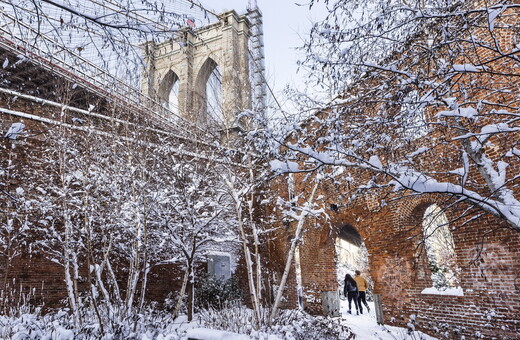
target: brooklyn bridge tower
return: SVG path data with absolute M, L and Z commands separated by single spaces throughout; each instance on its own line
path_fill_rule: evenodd
M 247 129 L 247 120 L 240 117 L 243 112 L 253 109 L 265 110 L 265 87 L 261 14 L 256 5 L 250 5 L 247 14 L 239 15 L 233 10 L 218 15 L 218 22 L 199 28 L 195 28 L 192 21 L 188 20 L 189 26 L 183 29 L 172 39 L 158 43 L 150 42 L 144 45 L 146 69 L 142 78 L 142 88 L 144 92 L 161 103 L 176 115 L 198 125 L 225 131 L 240 129 Z

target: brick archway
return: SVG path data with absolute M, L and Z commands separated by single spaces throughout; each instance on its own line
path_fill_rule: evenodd
M 339 232 L 337 233 L 337 237 L 342 239 L 354 245 L 359 246 L 363 243 L 361 236 L 357 230 L 352 225 L 348 224 L 345 224 L 339 228 Z
M 356 247 L 358 247 L 364 243 L 364 239 L 358 229 L 362 229 L 359 224 L 338 221 L 333 224 L 326 221 L 314 221 L 307 230 L 299 250 L 299 257 L 301 272 L 301 280 L 303 295 L 303 305 L 305 310 L 314 314 L 322 314 L 321 293 L 326 292 L 339 292 L 342 280 L 338 278 L 338 257 L 336 243 L 337 238 L 345 239 Z M 346 221 L 353 222 L 351 218 L 345 218 L 340 221 Z M 358 228 L 354 227 L 355 224 Z
M 340 289 L 336 269 L 338 265 L 335 256 L 335 241 L 337 237 L 349 240 L 355 244 L 364 243 L 368 253 L 368 272 L 374 283 L 374 293 L 383 295 L 383 303 L 398 308 L 404 307 L 425 288 L 431 287 L 431 275 L 426 256 L 417 256 L 416 249 L 422 235 L 422 223 L 426 209 L 433 204 L 439 204 L 439 197 L 431 195 L 411 198 L 395 201 L 382 208 L 374 209 L 366 205 L 356 206 L 349 209 L 331 209 L 328 221 L 313 222 L 316 226 L 307 232 L 301 248 L 301 260 L 304 294 L 308 299 L 304 302 L 306 311 L 321 314 L 320 293 L 326 291 L 334 291 Z

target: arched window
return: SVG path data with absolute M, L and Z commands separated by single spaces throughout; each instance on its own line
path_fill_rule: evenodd
M 220 125 L 224 123 L 224 119 L 222 107 L 222 76 L 219 67 L 213 59 L 208 58 L 202 66 L 197 80 L 198 88 L 201 97 L 200 112 L 204 114 L 208 123 L 211 123 Z
M 207 114 L 218 123 L 223 123 L 224 121 L 222 109 L 221 94 L 221 90 L 222 78 L 219 67 L 217 65 L 211 73 L 209 78 L 206 84 L 206 93 L 207 97 L 206 99 L 207 103 L 206 110 Z
M 158 99 L 160 102 L 162 104 L 175 114 L 178 115 L 179 113 L 179 101 L 178 97 L 179 93 L 179 79 L 175 72 L 169 70 L 162 80 L 159 86 L 158 93 Z
M 447 217 L 440 207 L 434 204 L 426 209 L 423 220 L 423 232 L 426 251 L 429 265 L 431 270 L 433 286 L 440 290 L 458 286 L 455 250 L 455 246 Z
M 167 104 L 168 108 L 174 113 L 178 115 L 179 113 L 179 81 L 177 80 L 173 85 L 169 93 Z

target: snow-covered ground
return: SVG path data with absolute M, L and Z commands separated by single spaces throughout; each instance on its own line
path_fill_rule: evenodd
M 430 336 L 418 331 L 413 332 L 413 334 L 408 334 L 408 329 L 377 324 L 376 319 L 373 302 L 368 302 L 371 310 L 369 314 L 364 307 L 364 313 L 359 315 L 347 313 L 348 309 L 348 301 L 346 300 L 340 300 L 340 304 L 343 322 L 349 327 L 356 336 L 356 340 L 439 340 Z M 181 317 L 176 320 L 179 324 L 179 329 L 185 330 L 200 327 L 197 322 L 187 323 L 185 318 Z M 215 337 L 207 337 L 213 339 L 221 339 L 221 331 L 215 331 L 207 330 L 203 332 L 194 329 L 192 334 L 199 334 L 212 335 Z M 280 336 L 267 335 L 266 339 L 280 340 Z M 240 335 L 237 339 L 250 339 L 246 336 L 240 337 Z
M 260 331 L 253 331 L 250 323 L 253 318 L 251 310 L 240 306 L 195 315 L 194 321 L 188 323 L 186 315 L 181 315 L 173 321 L 168 313 L 149 315 L 141 315 L 135 323 L 127 320 L 116 324 L 117 329 L 106 320 L 103 339 L 108 340 L 126 338 L 145 340 L 187 340 L 187 338 L 200 338 L 208 340 L 255 340 L 344 339 L 354 334 L 356 340 L 439 340 L 416 331 L 411 334 L 404 328 L 377 325 L 373 303 L 369 303 L 371 312 L 358 315 L 347 313 L 349 303 L 345 300 L 341 300 L 341 317 L 336 318 L 314 317 L 300 311 L 281 311 L 279 323 L 270 328 L 263 327 Z M 31 313 L 21 313 L 15 316 L 0 315 L 0 339 L 21 340 L 52 340 L 99 339 L 99 325 L 95 316 L 84 312 L 83 326 L 75 327 L 73 318 L 66 310 L 43 315 L 37 312 Z M 225 329 L 230 331 L 216 330 Z
M 353 305 L 353 314 L 348 314 L 348 301 L 346 300 L 340 300 L 340 304 L 342 316 L 348 326 L 356 336 L 356 340 L 434 340 L 438 339 L 417 331 L 412 334 L 408 334 L 408 329 L 382 325 L 377 325 L 373 302 L 368 302 L 370 309 L 370 313 L 368 313 L 364 307 L 363 314 L 356 315 Z

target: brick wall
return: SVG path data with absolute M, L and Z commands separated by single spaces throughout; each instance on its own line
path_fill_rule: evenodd
M 474 338 L 478 332 L 484 338 L 514 339 L 520 333 L 520 320 L 517 313 L 520 301 L 520 255 L 517 250 L 520 244 L 520 234 L 504 226 L 496 218 L 486 215 L 481 218 L 465 223 L 450 223 L 455 244 L 457 265 L 461 270 L 459 277 L 464 296 L 421 294 L 422 290 L 432 286 L 431 273 L 424 253 L 417 250 L 422 239 L 420 226 L 426 209 L 430 204 L 441 201 L 438 196 L 422 196 L 418 198 L 402 199 L 384 207 L 370 210 L 365 204 L 340 208 L 337 212 L 327 209 L 328 219 L 309 220 L 300 248 L 305 310 L 314 314 L 322 314 L 320 295 L 322 291 L 333 291 L 339 288 L 337 281 L 334 242 L 339 229 L 346 224 L 352 225 L 358 231 L 366 245 L 369 255 L 370 275 L 374 283 L 373 291 L 382 296 L 385 323 L 405 327 L 412 317 L 416 327 L 434 335 L 441 336 Z M 286 307 L 296 306 L 296 283 L 294 279 L 288 282 L 286 290 Z M 325 208 L 338 200 L 328 192 L 322 192 L 328 199 L 320 203 Z M 287 243 L 281 235 L 274 243 L 286 243 L 276 254 L 281 257 L 287 253 Z M 285 240 L 289 238 L 293 230 L 286 229 Z M 283 266 L 273 267 L 280 272 Z
M 458 202 L 448 195 L 423 194 L 404 192 L 402 196 L 383 189 L 374 189 L 356 192 L 356 185 L 372 177 L 366 172 L 345 167 L 345 175 L 336 177 L 341 181 L 323 181 L 320 185 L 317 203 L 326 213 L 318 220 L 309 219 L 301 246 L 304 291 L 310 296 L 305 302 L 305 309 L 313 313 L 321 314 L 320 292 L 337 290 L 334 242 L 342 227 L 347 224 L 355 228 L 365 243 L 369 254 L 370 275 L 374 285 L 374 293 L 381 294 L 385 323 L 406 327 L 411 320 L 415 327 L 440 338 L 464 339 L 518 339 L 520 332 L 519 302 L 520 298 L 520 233 L 498 218 L 478 208 Z M 518 75 L 518 63 L 506 58 L 502 59 L 489 49 L 482 47 L 472 48 L 461 44 L 462 53 L 458 55 L 440 47 L 439 56 L 448 56 L 454 64 L 477 64 L 485 60 L 490 73 L 461 75 L 453 84 L 451 95 L 470 105 L 487 101 L 508 105 L 511 112 L 517 112 L 520 83 Z M 464 296 L 423 294 L 423 290 L 432 286 L 431 272 L 423 244 L 422 223 L 425 210 L 433 204 L 441 207 L 447 216 L 455 245 L 456 266 L 461 270 L 458 276 Z M 420 138 L 398 148 L 378 141 L 380 151 L 368 150 L 367 154 L 377 154 L 383 163 L 398 160 L 421 146 L 429 146 L 430 150 L 414 160 L 413 166 L 428 174 L 436 174 L 438 181 L 454 182 L 457 177 L 447 172 L 460 166 L 461 143 L 452 139 L 460 134 L 439 123 L 425 138 Z M 344 116 L 325 128 L 311 119 L 304 127 L 305 144 L 318 150 L 329 145 L 316 143 L 317 138 L 327 136 L 328 127 L 336 134 L 342 133 L 340 126 L 356 125 L 356 119 L 378 114 L 377 98 L 365 98 L 372 103 L 355 102 L 352 109 L 348 98 L 364 98 L 359 92 L 361 88 L 371 95 L 370 88 L 401 81 L 401 77 L 376 70 L 359 84 L 353 84 L 346 95 Z M 504 50 L 513 51 L 518 35 L 518 10 L 510 10 L 496 26 L 497 43 Z M 511 148 L 520 146 L 520 134 L 510 133 L 491 137 L 491 142 L 485 149 L 485 156 L 496 162 Z M 520 165 L 517 157 L 502 158 L 508 162 L 507 175 L 508 185 L 518 198 Z M 473 167 L 467 178 L 467 186 L 486 197 L 492 194 L 477 170 Z M 478 121 L 460 120 L 468 131 L 478 133 L 484 125 L 494 123 L 492 115 L 483 115 Z M 396 54 L 396 68 L 409 63 L 424 71 L 430 67 L 413 59 L 418 56 L 412 53 L 404 56 Z M 311 175 L 296 175 L 296 193 L 304 193 L 300 205 L 306 199 Z M 392 128 L 381 124 L 371 130 L 374 140 L 383 134 L 393 136 Z M 280 180 L 272 185 L 272 190 L 286 198 L 287 180 Z M 491 44 L 488 28 L 484 25 L 473 33 Z M 435 121 L 435 114 L 447 108 L 435 107 L 425 111 L 426 118 Z M 289 228 L 273 242 L 282 244 L 295 231 Z M 317 113 L 318 118 L 333 118 L 336 108 Z M 289 297 L 294 296 L 295 286 L 287 286 Z M 278 256 L 283 256 L 285 248 L 279 247 Z M 361 157 L 365 157 L 361 150 L 354 149 Z M 348 139 L 343 147 L 349 148 Z M 300 168 L 306 168 L 302 160 Z M 399 112 L 397 104 L 394 111 Z
M 46 216 L 34 215 L 34 210 L 28 215 L 23 209 L 24 203 L 11 200 L 5 193 L 15 193 L 18 188 L 24 189 L 25 197 L 36 200 L 45 200 L 47 196 L 39 194 L 38 189 L 47 189 L 52 185 L 58 183 L 58 171 L 59 163 L 53 143 L 56 137 L 70 138 L 71 142 L 90 143 L 102 143 L 110 141 L 112 136 L 134 137 L 136 140 L 159 144 L 165 141 L 164 136 L 172 139 L 171 131 L 163 130 L 164 126 L 154 120 L 126 108 L 124 104 L 116 101 L 109 104 L 106 98 L 98 98 L 79 86 L 71 93 L 72 84 L 66 81 L 60 80 L 50 93 L 42 93 L 41 89 L 21 86 L 25 94 L 34 93 L 39 96 L 86 110 L 90 109 L 88 103 L 96 103 L 94 113 L 102 113 L 106 118 L 90 114 L 61 109 L 46 102 L 37 101 L 0 92 L 0 108 L 16 111 L 22 114 L 34 115 L 34 117 L 23 117 L 8 113 L 0 113 L 0 133 L 3 137 L 12 123 L 22 122 L 25 126 L 22 136 L 14 140 L 0 137 L 0 166 L 1 174 L 0 217 L 3 226 L 20 208 L 19 216 L 27 217 L 31 223 L 28 237 L 13 245 L 12 249 L 19 253 L 9 265 L 6 254 L 0 254 L 0 290 L 15 297 L 21 293 L 26 294 L 30 293 L 32 301 L 47 308 L 67 306 L 67 294 L 64 267 L 51 260 L 55 257 L 50 249 L 44 249 L 41 244 L 43 231 L 39 222 Z M 182 264 L 165 264 L 152 267 L 149 273 L 146 295 L 147 302 L 158 302 L 161 306 L 165 299 L 176 296 L 182 283 L 183 273 Z M 119 281 L 120 287 L 124 291 L 128 275 L 127 264 L 117 251 L 113 251 L 111 261 Z M 80 268 L 79 289 L 80 295 L 87 295 L 87 267 L 86 254 L 80 254 L 84 257 L 79 259 Z M 198 146 L 186 139 L 180 139 L 177 145 L 183 145 L 187 151 L 195 151 Z M 206 274 L 206 263 L 202 258 L 196 264 L 198 278 Z M 34 65 L 25 64 L 17 66 L 20 73 L 24 67 L 27 74 L 34 71 Z M 45 77 L 46 71 L 42 71 L 42 79 L 54 79 L 51 72 Z M 97 134 L 86 132 L 85 127 L 92 127 Z M 68 124 L 62 128 L 57 124 L 45 120 Z M 128 124 L 135 124 L 141 128 L 128 128 Z M 94 249 L 99 250 L 104 245 L 94 244 Z M 59 255 L 60 246 L 57 242 L 55 250 Z M 11 86 L 14 90 L 19 90 L 14 82 Z M 9 74 L 1 73 L 5 78 L 10 79 Z M 56 235 L 48 235 L 48 239 L 53 239 Z M 75 101 L 69 97 L 81 98 Z M 34 227 L 38 223 L 38 232 Z M 55 220 L 58 225 L 63 222 Z M 167 175 L 168 169 L 162 174 Z M 80 153 L 78 157 L 86 156 Z M 15 221 L 17 228 L 19 223 Z

